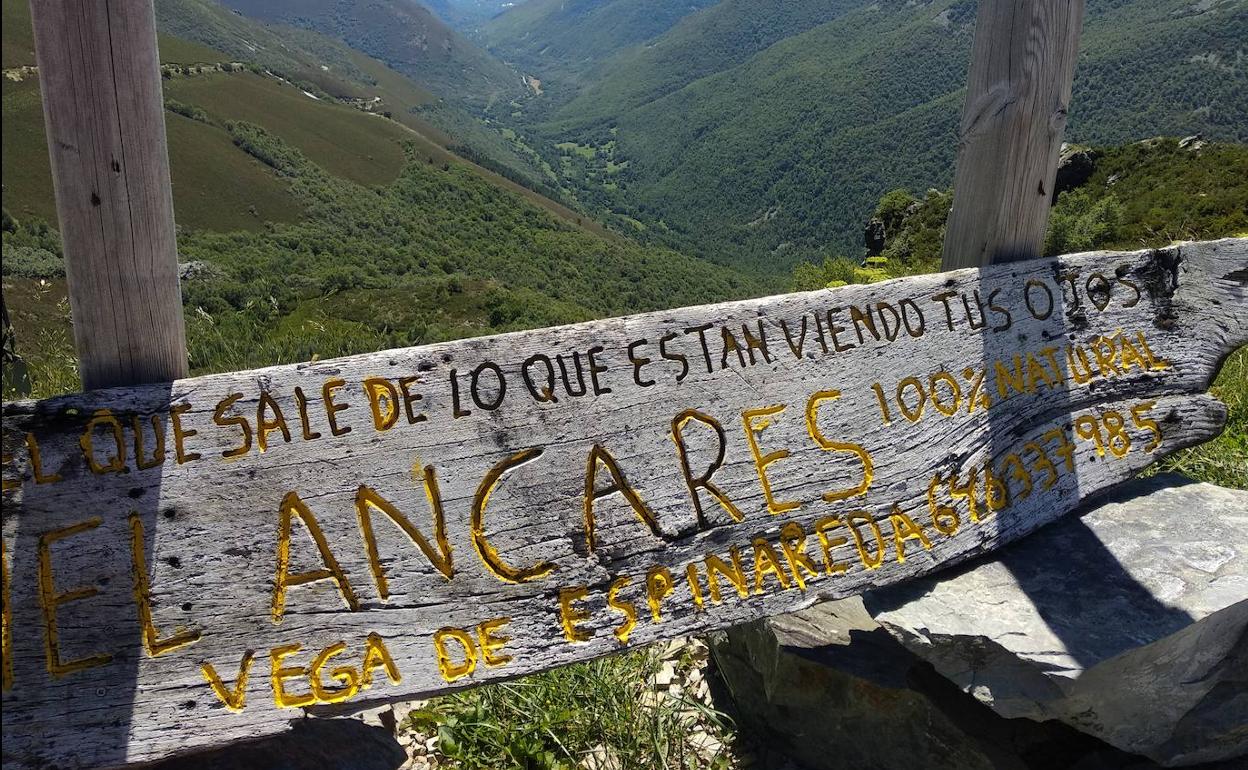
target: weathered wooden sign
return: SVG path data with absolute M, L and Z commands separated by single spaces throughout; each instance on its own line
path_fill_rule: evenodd
M 907 579 L 997 547 L 1070 511 L 1084 497 L 1131 476 L 1164 454 L 1216 435 L 1226 408 L 1204 393 L 1224 356 L 1248 338 L 1248 239 L 1131 253 L 1096 253 L 645 315 L 362 356 L 4 405 L 4 563 L 3 748 L 5 766 L 99 766 L 141 761 L 281 730 L 306 710 L 340 709 L 421 696 L 594 657 L 666 637 L 721 627 Z

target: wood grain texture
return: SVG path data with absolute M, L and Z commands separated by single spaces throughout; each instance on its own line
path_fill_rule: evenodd
M 30 0 L 40 82 L 77 352 L 85 388 L 174 380 L 188 374 L 163 106 L 152 0 Z
M 142 761 L 281 731 L 307 711 L 339 712 L 530 673 L 669 637 L 723 627 L 905 580 L 999 547 L 1072 510 L 1082 499 L 1134 475 L 1160 456 L 1218 434 L 1226 408 L 1205 392 L 1225 356 L 1248 338 L 1248 239 L 1233 239 L 1144 252 L 1086 254 L 644 315 L 359 356 L 4 405 L 5 687 L 3 705 L 4 767 L 96 767 Z M 370 634 L 375 655 L 368 688 L 358 686 Z M 478 660 L 474 670 L 456 677 L 467 643 Z M 692 476 L 714 486 L 691 486 L 682 470 L 677 433 Z M 154 425 L 165 434 L 163 462 L 156 463 Z M 734 557 L 741 562 L 741 593 L 731 582 Z M 378 644 L 393 658 L 395 677 L 386 673 Z M 319 659 L 319 693 L 305 672 Z M 392 393 L 371 409 L 368 392 Z
M 943 246 L 942 267 L 947 270 L 1035 258 L 1041 253 L 1070 98 L 1084 10 L 1084 0 L 980 0 L 966 98 L 960 130 L 953 205 Z

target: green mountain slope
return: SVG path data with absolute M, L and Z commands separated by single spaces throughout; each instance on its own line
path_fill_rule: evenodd
M 158 24 L 171 40 L 192 40 L 223 52 L 234 60 L 253 62 L 313 92 L 333 96 L 390 116 L 444 147 L 450 147 L 528 187 L 553 197 L 559 194 L 554 181 L 542 174 L 531 155 L 508 141 L 473 114 L 472 100 L 442 99 L 421 76 L 445 80 L 449 74 L 419 66 L 399 71 L 330 35 L 308 29 L 254 19 L 231 10 L 215 0 L 156 0 Z M 463 63 L 465 81 L 458 93 L 471 93 L 473 67 Z M 276 13 L 283 9 L 266 5 L 266 10 Z M 446 65 L 453 71 L 460 65 L 453 62 Z M 472 49 L 473 56 L 486 56 Z M 420 39 L 412 44 L 418 50 Z M 477 93 L 484 101 L 486 93 Z
M 900 184 L 917 190 L 950 183 L 974 19 L 972 0 L 939 0 L 925 4 L 896 0 L 883 1 L 822 8 L 837 17 L 753 50 L 740 41 L 776 15 L 772 3 L 725 3 L 686 18 L 654 42 L 610 59 L 609 74 L 548 116 L 537 110 L 521 128 L 558 146 L 547 155 L 584 202 L 639 222 L 648 236 L 705 256 L 768 273 L 829 252 L 860 253 L 860 225 L 881 193 Z M 1092 0 L 1088 8 L 1067 136 L 1079 142 L 1119 142 L 1163 134 L 1201 133 L 1216 139 L 1248 140 L 1248 81 L 1242 43 L 1248 39 L 1248 0 Z M 716 15 L 732 12 L 720 46 L 707 31 Z M 802 20 L 776 19 L 779 35 L 803 28 Z M 586 157 L 561 160 L 561 147 L 582 147 Z M 699 76 L 698 62 L 712 73 Z
M 719 0 L 527 0 L 484 23 L 478 34 L 490 51 L 544 80 L 550 77 L 573 78 L 591 68 L 617 51 L 644 43 L 662 34 L 684 17 Z
M 224 0 L 225 5 L 253 18 L 312 30 L 343 41 L 352 47 L 373 57 L 428 88 L 440 97 L 484 111 L 500 99 L 504 101 L 523 96 L 525 91 L 519 75 L 450 28 L 416 0 Z

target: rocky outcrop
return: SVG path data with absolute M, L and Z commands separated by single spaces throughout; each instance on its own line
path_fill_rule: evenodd
M 836 602 L 827 602 L 798 613 L 752 623 L 711 637 L 719 673 L 729 688 L 740 721 L 745 722 L 763 744 L 812 769 L 853 767 L 974 769 L 994 767 L 990 757 L 927 697 L 911 688 L 906 681 L 917 660 L 874 623 L 857 598 Z
M 1248 755 L 1248 536 L 1248 493 L 1165 476 L 1132 484 L 1118 496 L 1079 517 L 1071 517 L 953 575 L 945 574 L 867 596 L 866 605 L 876 620 L 913 653 L 932 664 L 939 672 L 1005 718 L 1059 720 L 1119 748 L 1170 766 Z
M 867 256 L 877 256 L 882 252 L 886 245 L 886 231 L 884 222 L 880 219 L 876 217 L 872 217 L 868 222 L 864 229 L 864 243 L 867 249 Z
M 1098 150 L 1075 145 L 1063 145 L 1059 158 L 1058 167 L 1051 200 L 1056 201 L 1060 194 L 1074 189 L 1085 184 L 1095 171 L 1096 163 L 1102 153 Z

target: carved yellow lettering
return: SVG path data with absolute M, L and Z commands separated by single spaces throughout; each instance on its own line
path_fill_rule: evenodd
M 192 409 L 190 402 L 174 405 L 170 410 L 170 420 L 173 431 L 175 447 L 175 456 L 179 465 L 201 458 L 201 454 L 193 452 L 187 452 L 184 443 L 186 439 L 198 434 L 197 430 L 184 428 L 181 421 L 181 416 Z
M 2 669 L 2 691 L 6 692 L 12 687 L 14 678 L 12 658 L 12 625 L 10 594 L 10 579 L 7 552 L 7 541 L 0 538 L 0 590 L 2 590 L 2 629 L 0 633 L 3 658 L 0 662 Z
M 164 424 L 159 415 L 153 414 L 148 417 L 153 431 L 154 447 L 150 459 L 146 456 L 142 421 L 139 415 L 135 413 L 131 419 L 131 425 L 134 437 L 135 457 L 136 466 L 141 470 L 146 470 L 157 467 L 163 464 L 166 455 L 165 442 L 165 429 Z
M 1117 347 L 1113 338 L 1098 336 L 1092 342 L 1092 350 L 1101 377 L 1107 377 L 1111 374 L 1116 375 L 1121 374 L 1114 361 L 1117 351 Z
M 1040 360 L 1035 357 L 1032 353 L 1028 352 L 1026 357 L 1027 373 L 1027 386 L 1028 392 L 1035 392 L 1039 382 L 1043 382 L 1046 386 L 1051 387 L 1055 386 L 1056 382 L 1050 374 L 1048 370 Z
M 370 687 L 373 682 L 373 671 L 378 668 L 382 668 L 391 682 L 395 684 L 401 683 L 402 677 L 381 636 L 375 632 L 369 634 L 366 639 L 364 656 L 361 668 L 362 673 L 361 686 L 365 688 Z
M 349 409 L 349 404 L 334 402 L 334 392 L 345 386 L 345 380 L 338 378 L 333 378 L 323 383 L 322 392 L 322 398 L 324 403 L 327 419 L 332 435 L 337 436 L 344 435 L 352 430 L 351 426 L 340 427 L 337 418 L 337 413 Z
M 730 562 L 726 562 L 715 554 L 707 555 L 704 561 L 706 568 L 708 586 L 711 600 L 718 605 L 722 600 L 718 578 L 722 575 L 735 589 L 740 598 L 748 598 L 749 592 L 746 577 L 741 561 L 739 550 L 736 546 L 729 546 Z
M 358 522 L 365 544 L 366 553 L 380 597 L 385 602 L 389 597 L 388 581 L 381 561 L 376 537 L 372 524 L 370 510 L 375 509 L 382 512 L 402 530 L 419 548 L 433 567 L 449 581 L 454 575 L 451 547 L 446 534 L 445 519 L 441 498 L 433 466 L 426 466 L 423 472 L 425 492 L 432 512 L 434 527 L 434 539 L 438 547 L 436 552 L 419 530 L 405 515 L 373 489 L 362 484 L 357 491 L 355 502 Z
M 247 650 L 242 657 L 234 686 L 232 690 L 227 687 L 211 663 L 206 661 L 201 664 L 201 673 L 213 692 L 228 710 L 236 712 L 242 711 L 244 707 L 247 686 L 250 670 L 255 654 L 254 650 Z
M 928 550 L 932 549 L 932 544 L 920 525 L 902 511 L 898 505 L 894 504 L 889 519 L 893 529 L 897 563 L 905 562 L 905 540 L 910 539 L 917 539 L 924 548 Z
M 812 581 L 822 577 L 812 559 L 805 552 L 806 534 L 798 522 L 788 522 L 782 528 L 780 534 L 780 544 L 788 562 L 791 573 L 800 590 L 806 590 L 806 580 L 802 574 L 803 569 Z
M 1067 369 L 1076 385 L 1084 385 L 1091 381 L 1095 375 L 1084 349 L 1078 346 L 1068 345 L 1065 349 L 1066 353 Z
M 1008 368 L 1005 363 L 999 360 L 994 362 L 995 377 L 998 394 L 1001 399 L 1008 398 L 1011 390 L 1022 395 L 1029 392 L 1026 383 L 1022 356 L 1017 354 L 1013 357 L 1013 369 Z
M 400 414 L 398 405 L 399 401 L 399 393 L 395 386 L 386 379 L 374 377 L 363 380 L 362 386 L 370 405 L 375 429 L 380 432 L 388 430 L 396 424 Z
M 584 525 L 587 548 L 592 552 L 596 547 L 594 503 L 598 500 L 615 493 L 620 493 L 641 520 L 655 536 L 661 536 L 661 531 L 657 520 L 653 513 L 627 481 L 616 459 L 602 446 L 596 444 L 591 447 L 587 460 L 583 509 Z M 599 465 L 607 469 L 612 481 L 603 489 L 596 489 L 596 480 Z
M 1137 368 L 1142 372 L 1147 372 L 1149 368 L 1147 363 L 1144 358 L 1134 344 L 1120 332 L 1117 336 L 1119 355 L 1119 363 L 1124 373 L 1129 372 L 1133 366 Z
M 828 531 L 844 525 L 841 519 L 835 515 L 819 519 L 815 524 L 815 530 L 820 543 L 824 564 L 825 572 L 829 575 L 839 574 L 847 571 L 847 565 L 835 561 L 831 554 L 831 548 L 844 545 L 849 541 L 843 536 L 829 537 Z
M 300 708 L 309 706 L 316 702 L 316 696 L 310 692 L 300 694 L 292 693 L 285 689 L 285 683 L 291 679 L 307 677 L 308 669 L 298 666 L 283 666 L 284 660 L 302 649 L 300 642 L 270 649 L 271 669 L 271 684 L 275 703 L 278 708 Z
M 721 424 L 713 418 L 693 409 L 682 411 L 672 422 L 671 435 L 675 444 L 684 479 L 689 491 L 700 524 L 705 527 L 709 523 L 705 515 L 698 489 L 705 489 L 720 507 L 724 510 L 736 521 L 741 521 L 745 516 L 739 509 L 711 479 L 724 462 L 727 441 L 725 432 Z M 701 476 L 693 477 L 684 436 L 684 430 L 690 421 L 708 426 L 715 432 L 717 439 L 717 454 L 715 459 Z
M 855 454 L 862 466 L 862 480 L 856 485 L 848 489 L 825 492 L 822 496 L 825 501 L 834 502 L 865 494 L 869 488 L 874 478 L 873 462 L 869 453 L 860 445 L 850 442 L 840 442 L 829 440 L 820 430 L 817 423 L 819 406 L 825 402 L 834 400 L 840 397 L 841 393 L 835 390 L 827 390 L 814 393 L 807 402 L 805 416 L 808 432 L 813 441 L 825 451 L 841 451 Z
M 51 547 L 53 543 L 97 528 L 103 522 L 99 516 L 61 529 L 44 533 L 39 537 L 37 548 L 38 574 L 38 590 L 43 618 L 46 665 L 51 676 L 59 678 L 70 673 L 104 665 L 110 662 L 113 656 L 107 653 L 99 653 L 68 661 L 62 661 L 60 655 L 57 611 L 61 605 L 95 596 L 100 590 L 94 586 L 77 588 L 58 593 L 56 589 L 52 565 Z
M 477 630 L 482 660 L 486 665 L 491 667 L 504 665 L 513 659 L 511 655 L 498 652 L 510 641 L 510 637 L 495 633 L 511 622 L 510 618 L 503 617 L 488 620 L 478 625 Z
M 672 591 L 674 586 L 672 574 L 666 567 L 652 567 L 646 574 L 646 589 L 647 603 L 650 609 L 653 622 L 661 622 L 661 606 L 663 601 Z
M 882 532 L 879 526 L 871 516 L 865 512 L 861 511 L 848 514 L 848 525 L 851 532 L 862 563 L 869 570 L 878 569 L 882 564 L 886 554 L 886 547 Z M 874 554 L 869 553 L 865 541 L 859 528 L 860 524 L 867 524 L 876 542 L 876 549 Z
M 587 642 L 593 635 L 588 631 L 578 627 L 578 623 L 590 618 L 590 614 L 587 610 L 583 610 L 573 607 L 573 602 L 584 599 L 588 593 L 587 587 L 577 587 L 561 589 L 559 593 L 560 619 L 565 639 L 569 642 Z
M 779 501 L 775 499 L 766 471 L 767 467 L 790 455 L 790 451 L 786 448 L 763 454 L 758 441 L 758 436 L 771 425 L 771 418 L 783 412 L 786 406 L 782 404 L 746 410 L 742 413 L 745 433 L 766 503 L 768 511 L 774 515 L 800 508 L 800 501 Z
M 91 472 L 96 474 L 123 473 L 129 471 L 125 465 L 126 449 L 123 429 L 118 419 L 107 409 L 101 409 L 96 411 L 88 422 L 79 442 Z M 94 430 L 104 424 L 111 430 L 115 444 L 114 454 L 109 457 L 107 463 L 103 464 L 97 461 L 94 444 Z
M 433 639 L 440 673 L 445 681 L 451 682 L 471 674 L 475 669 L 477 661 L 476 645 L 471 635 L 461 629 L 452 627 L 446 627 L 435 632 Z M 446 645 L 448 640 L 452 640 L 459 645 L 463 653 L 463 662 L 457 662 Z
M 232 449 L 227 450 L 222 453 L 223 458 L 232 458 L 246 455 L 251 449 L 253 432 L 250 424 L 244 416 L 229 414 L 228 410 L 244 395 L 240 393 L 232 393 L 218 403 L 214 411 L 213 421 L 216 425 L 224 427 L 237 426 L 241 432 L 242 438 L 240 445 Z
M 330 659 L 346 651 L 346 642 L 339 641 L 323 649 L 313 660 L 308 670 L 312 694 L 319 703 L 330 704 L 343 702 L 354 696 L 360 690 L 360 673 L 351 666 L 341 666 L 333 669 L 329 674 L 330 678 L 342 686 L 335 688 L 328 687 L 322 674 Z
M 766 575 L 772 575 L 780 585 L 781 589 L 790 589 L 790 581 L 781 564 L 778 556 L 767 540 L 763 538 L 755 538 L 752 542 L 754 562 L 754 593 L 760 595 L 765 593 L 764 582 Z
M 42 459 L 39 445 L 33 433 L 26 433 L 26 444 L 30 460 L 33 479 L 38 484 L 54 483 L 62 480 L 61 476 L 55 473 L 49 474 L 44 474 L 42 468 Z
M 268 391 L 262 391 L 258 400 L 256 423 L 256 438 L 257 446 L 260 452 L 266 452 L 268 443 L 268 434 L 275 430 L 280 430 L 284 443 L 289 443 L 291 439 L 291 433 L 278 403 Z
M 131 539 L 133 590 L 145 650 L 150 657 L 155 657 L 197 642 L 201 637 L 201 631 L 181 629 L 163 640 L 153 622 L 151 599 L 150 577 L 146 562 L 144 529 L 141 517 L 137 512 L 130 512 L 129 517 Z
M 280 624 L 285 611 L 287 588 L 326 579 L 333 579 L 351 612 L 359 609 L 358 600 L 346 576 L 330 549 L 327 541 L 313 513 L 293 490 L 284 497 L 281 504 L 276 561 L 276 573 L 271 608 L 272 621 Z M 290 551 L 293 519 L 297 517 L 301 520 L 317 546 L 324 568 L 297 573 L 290 573 Z
M 489 572 L 504 582 L 521 583 L 539 579 L 556 570 L 556 565 L 550 562 L 539 562 L 530 567 L 521 569 L 504 562 L 485 534 L 484 516 L 490 497 L 504 474 L 541 456 L 545 450 L 539 447 L 520 451 L 499 462 L 487 472 L 477 490 L 472 508 L 470 524 L 474 549 Z
M 686 565 L 685 574 L 687 582 L 690 588 L 695 610 L 699 611 L 705 606 L 700 583 L 698 567 L 696 562 L 692 562 Z
M 614 580 L 609 587 L 607 601 L 608 607 L 624 616 L 623 622 L 612 630 L 619 644 L 625 645 L 637 623 L 637 612 L 635 604 L 630 601 L 619 599 L 619 593 L 632 582 L 630 577 L 622 576 Z

